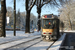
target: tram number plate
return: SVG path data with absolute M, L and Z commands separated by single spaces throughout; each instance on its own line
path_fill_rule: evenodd
M 49 36 L 46 36 L 46 38 L 49 38 Z
M 46 40 L 50 39 L 49 38 L 49 36 L 46 36 Z
M 46 38 L 46 40 L 49 40 L 49 38 Z

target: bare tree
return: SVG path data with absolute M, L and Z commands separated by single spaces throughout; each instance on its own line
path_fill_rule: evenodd
M 66 0 L 37 0 L 36 3 L 38 16 L 38 31 L 41 29 L 40 24 L 40 20 L 41 8 L 46 4 L 48 4 L 50 6 L 58 6 L 59 5 L 58 2 L 62 3 L 61 4 L 61 5 L 66 2 L 68 1 Z
M 69 24 L 70 27 L 72 31 L 72 22 L 74 18 L 74 14 L 75 12 L 74 11 L 75 10 L 75 5 L 74 4 L 75 4 L 75 1 L 71 0 L 70 1 L 66 2 L 66 4 L 64 4 L 64 6 L 62 8 L 60 8 L 60 10 L 61 12 L 60 13 L 61 14 L 60 17 L 62 21 L 66 22 L 67 21 L 67 23 L 69 23 L 67 24 L 68 27 L 68 24 Z M 65 24 L 66 24 L 66 23 Z M 66 26 L 66 25 L 65 26 Z
M 6 16 L 11 17 L 12 11 L 12 7 L 7 7 L 7 11 Z
M 25 22 L 26 17 L 25 12 L 20 12 L 20 21 L 21 25 L 20 23 L 20 29 L 25 29 L 25 25 L 26 21 Z
M 41 9 L 44 5 L 49 3 L 51 0 L 37 0 L 36 3 L 38 16 L 38 32 L 41 28 L 40 23 L 40 21 Z
M 25 29 L 26 27 L 25 33 L 30 33 L 30 13 L 32 8 L 35 4 L 36 0 L 25 0 L 25 3 L 26 7 L 25 5 L 26 9 L 26 26 Z
M 0 22 L 1 22 L 0 25 L 0 36 L 4 36 L 5 38 L 6 34 L 5 30 L 6 20 L 6 11 L 7 13 L 6 8 L 6 0 L 1 0 L 1 11 Z
M 7 27 L 7 26 L 11 26 L 11 23 L 13 23 L 12 19 L 13 21 L 12 14 L 12 7 L 7 7 L 7 10 L 6 17 L 9 17 L 10 21 L 9 19 L 10 22 L 8 23 L 6 23 L 6 29 Z M 6 20 L 7 22 L 7 19 Z
M 20 18 L 21 20 L 20 15 L 20 10 L 18 10 L 18 13 L 16 15 L 16 25 L 19 29 L 20 27 Z

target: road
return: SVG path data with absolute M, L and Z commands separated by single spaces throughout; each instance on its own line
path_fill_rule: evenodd
M 69 32 L 68 32 L 64 41 L 64 42 L 61 47 L 60 50 L 75 50 L 75 33 Z

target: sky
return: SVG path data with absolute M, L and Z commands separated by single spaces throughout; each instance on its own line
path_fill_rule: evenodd
M 47 7 L 48 6 L 43 6 L 41 13 L 41 16 L 45 14 L 52 14 L 52 13 L 56 15 L 58 15 L 57 9 L 58 10 L 56 7 L 55 9 Z M 26 12 L 25 10 L 25 6 L 24 2 L 26 1 L 20 1 L 16 0 L 16 10 L 18 11 L 20 8 L 20 12 Z M 8 7 L 12 7 L 12 9 L 14 5 L 13 4 L 13 0 L 6 0 L 6 6 Z M 36 16 L 38 16 L 36 6 L 34 6 L 31 11 L 31 13 L 32 13 Z

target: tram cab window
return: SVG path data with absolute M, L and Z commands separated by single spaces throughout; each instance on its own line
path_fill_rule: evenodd
M 44 19 L 43 21 L 43 25 L 42 25 L 44 29 L 47 29 L 50 28 L 48 29 L 52 28 L 53 22 L 53 20 L 51 19 Z
M 47 25 L 52 25 L 53 21 L 51 20 L 44 20 L 44 24 Z

